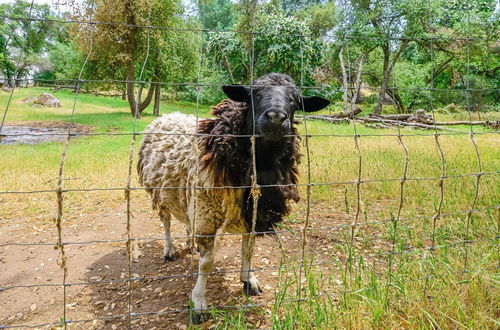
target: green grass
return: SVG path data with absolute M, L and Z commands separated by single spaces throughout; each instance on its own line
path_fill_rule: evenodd
M 332 205 L 352 221 L 358 206 L 357 188 L 359 156 L 354 137 L 355 131 L 359 136 L 359 151 L 361 155 L 361 179 L 375 182 L 363 182 L 359 187 L 360 213 L 359 222 L 382 221 L 370 226 L 359 227 L 356 233 L 357 247 L 334 242 L 330 257 L 334 266 L 338 250 L 351 257 L 340 262 L 328 272 L 306 268 L 304 288 L 300 295 L 305 301 L 289 302 L 298 297 L 296 273 L 283 275 L 268 322 L 272 328 L 361 328 L 497 328 L 499 319 L 498 250 L 499 212 L 493 209 L 500 199 L 500 183 L 497 175 L 482 175 L 475 205 L 476 176 L 452 177 L 480 172 L 475 150 L 470 135 L 439 135 L 439 140 L 446 163 L 441 213 L 445 215 L 432 222 L 441 199 L 440 177 L 442 173 L 440 154 L 432 131 L 401 129 L 402 139 L 409 156 L 407 179 L 403 185 L 402 222 L 394 222 L 399 207 L 401 186 L 406 156 L 402 143 L 397 139 L 398 129 L 377 129 L 351 124 L 334 125 L 324 122 L 310 120 L 298 126 L 301 133 L 336 136 L 313 136 L 309 138 L 310 172 L 307 167 L 306 140 L 302 139 L 301 183 L 307 183 L 308 173 L 312 183 L 326 183 L 311 187 L 312 214 L 322 211 L 314 208 L 322 202 Z M 65 166 L 66 188 L 99 188 L 124 187 L 127 179 L 131 135 L 98 135 L 72 139 Z M 44 143 L 36 145 L 0 145 L 0 191 L 20 191 L 54 189 L 63 147 L 63 143 Z M 76 123 L 92 126 L 95 133 L 130 133 L 135 125 L 126 102 L 116 98 L 79 94 L 73 119 Z M 47 90 L 40 88 L 16 90 L 6 118 L 7 125 L 12 121 L 71 121 L 74 93 L 59 90 L 56 94 L 63 104 L 63 108 L 33 108 L 19 101 L 24 97 L 37 95 Z M 2 195 L 3 213 L 11 216 L 21 213 L 24 217 L 54 210 L 53 193 L 35 195 Z M 500 167 L 500 137 L 496 134 L 479 134 L 474 136 L 481 160 L 482 172 L 497 172 Z M 247 317 L 249 312 L 268 316 L 264 308 L 250 311 L 216 311 L 213 318 L 221 328 L 242 328 L 255 326 Z M 90 194 L 70 193 L 65 195 L 70 204 L 80 202 L 83 198 L 94 199 L 99 203 L 123 202 L 123 191 L 102 191 Z M 161 113 L 176 111 L 207 116 L 210 107 L 184 102 L 161 104 Z M 305 202 L 306 189 L 301 187 L 302 200 L 286 225 L 301 227 L 304 223 Z M 335 242 L 349 241 L 351 232 L 349 227 L 323 235 Z M 140 131 L 155 118 L 146 112 L 135 124 L 136 131 Z M 460 113 L 451 115 L 437 114 L 438 120 L 463 120 L 467 114 Z M 417 249 L 430 247 L 432 236 L 440 247 L 433 252 Z M 399 253 L 409 249 L 414 252 L 386 256 L 382 252 L 393 249 Z M 456 247 L 449 245 L 466 239 L 477 242 Z M 468 252 L 468 273 L 462 273 L 466 248 Z M 5 109 L 8 93 L 0 95 L 0 105 Z M 484 210 L 468 215 L 465 211 L 473 207 Z M 469 126 L 454 126 L 456 130 L 470 132 Z M 474 132 L 493 132 L 485 128 L 474 126 Z M 377 252 L 379 257 L 367 257 L 365 251 Z M 482 114 L 482 118 L 495 118 L 496 114 Z

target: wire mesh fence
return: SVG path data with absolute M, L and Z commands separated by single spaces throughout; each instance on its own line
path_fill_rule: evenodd
M 79 326 L 140 328 L 145 325 L 166 325 L 165 320 L 184 318 L 193 310 L 189 296 L 200 273 L 195 243 L 198 239 L 216 237 L 221 240 L 219 251 L 225 261 L 234 247 L 233 238 L 242 236 L 251 244 L 255 240 L 261 263 L 247 271 L 272 280 L 276 287 L 264 286 L 267 295 L 256 300 L 225 299 L 223 304 L 209 302 L 209 310 L 214 316 L 232 310 L 248 312 L 262 311 L 263 327 L 271 327 L 271 320 L 282 318 L 287 304 L 302 304 L 320 299 L 348 311 L 362 293 L 377 288 L 384 296 L 389 310 L 410 283 L 416 283 L 424 300 L 438 294 L 437 281 L 453 285 L 458 293 L 480 274 L 497 274 L 500 266 L 499 248 L 498 162 L 488 155 L 484 161 L 480 143 L 497 143 L 498 131 L 494 129 L 476 129 L 473 123 L 474 106 L 470 96 L 476 92 L 499 92 L 498 87 L 476 88 L 467 84 L 459 90 L 436 88 L 434 71 L 427 87 L 396 87 L 397 75 L 395 65 L 388 69 L 393 76 L 391 91 L 408 90 L 430 93 L 460 93 L 468 113 L 468 125 L 442 131 L 437 125 L 436 112 L 431 98 L 429 109 L 434 122 L 425 130 L 403 127 L 398 118 L 392 131 L 368 131 L 352 116 L 338 132 L 336 124 L 324 123 L 305 111 L 300 116 L 299 133 L 284 136 L 302 141 L 301 181 L 291 184 L 259 184 L 255 145 L 262 136 L 253 128 L 252 134 L 223 136 L 250 140 L 251 180 L 247 185 L 202 185 L 199 179 L 204 170 L 198 161 L 191 185 L 142 187 L 137 182 L 135 171 L 138 141 L 146 135 L 192 136 L 198 147 L 203 137 L 219 135 L 200 133 L 198 126 L 204 115 L 200 94 L 203 88 L 219 89 L 229 81 L 203 82 L 200 71 L 207 51 L 200 42 L 198 72 L 193 81 L 155 82 L 162 86 L 193 87 L 196 94 L 196 131 L 192 134 L 159 131 L 143 132 L 139 106 L 143 85 L 152 83 L 146 79 L 150 56 L 158 56 L 151 35 L 158 30 L 167 30 L 176 34 L 188 33 L 206 41 L 212 33 L 238 33 L 247 35 L 249 43 L 247 88 L 253 93 L 255 74 L 255 50 L 259 35 L 273 32 L 173 28 L 152 24 L 153 0 L 147 1 L 147 9 L 140 23 L 98 21 L 95 17 L 96 6 L 104 4 L 99 1 L 85 2 L 86 19 L 42 19 L 31 15 L 36 1 L 31 0 L 27 17 L 0 16 L 4 20 L 27 23 L 26 38 L 32 21 L 77 26 L 85 33 L 87 54 L 75 79 L 53 79 L 17 78 L 17 84 L 36 82 L 55 88 L 67 88 L 74 92 L 71 110 L 63 119 L 76 125 L 82 88 L 103 83 L 121 85 L 133 83 L 136 101 L 127 131 L 79 132 L 69 125 L 65 132 L 31 133 L 2 132 L 15 105 L 15 88 L 10 90 L 3 113 L 0 132 L 3 137 L 57 135 L 66 137 L 52 171 L 57 174 L 53 187 L 31 189 L 29 184 L 0 190 L 0 198 L 21 203 L 37 196 L 51 196 L 52 225 L 51 236 L 37 242 L 29 235 L 6 237 L 13 232 L 5 228 L 0 247 L 8 258 L 17 249 L 41 249 L 54 246 L 57 254 L 53 259 L 61 270 L 48 275 L 47 283 L 20 277 L 1 284 L 0 294 L 8 299 L 15 298 L 17 290 L 55 290 L 59 305 L 46 315 L 40 314 L 34 319 L 11 317 L 0 322 L 0 328 L 30 328 Z M 157 216 L 146 210 L 144 191 L 192 191 L 194 198 L 194 211 L 189 234 L 176 233 L 170 238 L 177 243 L 191 241 L 183 245 L 178 268 L 172 266 L 144 265 L 139 261 L 142 252 L 152 257 L 159 248 L 155 242 L 166 239 L 144 231 L 142 222 Z M 94 34 L 99 26 L 130 29 L 146 34 L 143 56 L 137 63 L 137 79 L 90 79 L 83 74 L 94 54 Z M 204 214 L 197 214 L 198 194 L 208 191 L 229 190 L 240 191 L 248 189 L 254 202 L 250 229 L 245 233 L 200 234 L 195 226 Z M 112 185 L 93 182 L 82 184 L 67 172 L 68 162 L 78 160 L 79 145 L 74 143 L 78 137 L 119 138 L 127 142 L 125 164 L 115 165 L 122 181 Z M 347 102 L 347 94 L 355 92 L 351 42 L 358 39 L 384 41 L 391 47 L 391 43 L 423 42 L 428 44 L 434 69 L 434 43 L 442 40 L 466 43 L 467 77 L 471 66 L 470 53 L 474 43 L 493 40 L 475 35 L 469 30 L 466 38 L 448 38 L 433 30 L 426 35 L 403 36 L 397 35 L 369 36 L 345 35 L 340 39 L 329 41 L 339 45 L 346 64 L 347 83 L 336 90 L 345 95 L 343 110 L 353 109 L 355 101 Z M 257 207 L 262 189 L 293 187 L 301 191 L 302 200 L 285 222 L 271 231 L 256 231 Z M 73 224 L 65 218 L 74 218 L 73 202 L 78 194 L 97 210 L 91 216 L 109 218 L 125 231 L 120 238 L 108 238 L 114 231 L 81 237 L 73 233 L 69 240 L 64 234 Z M 105 276 L 94 270 L 92 278 L 71 274 L 75 262 L 100 245 L 120 252 L 113 257 L 121 261 Z M 302 93 L 315 92 L 333 87 L 304 82 L 304 42 L 315 35 L 292 34 L 299 44 L 299 77 L 295 83 Z M 124 193 L 126 201 L 115 217 L 95 206 L 102 193 Z M 227 269 L 218 268 L 208 273 L 217 281 L 207 291 L 219 291 L 223 281 L 233 282 L 242 271 L 227 262 Z M 89 300 L 76 305 L 96 304 L 96 311 L 85 314 L 75 312 L 76 298 L 89 287 L 104 293 L 102 301 Z M 453 159 L 446 147 L 460 142 L 460 150 L 449 150 L 464 155 Z M 385 161 L 397 163 L 398 173 L 383 171 Z M 13 61 L 18 72 L 22 60 L 29 55 L 21 51 Z M 154 309 L 148 310 L 140 305 L 145 299 L 155 299 Z M 338 1 L 338 7 L 347 13 L 353 4 L 348 1 Z M 102 273 L 113 268 L 113 258 L 101 263 Z M 432 170 L 421 171 L 426 156 L 432 158 Z M 467 166 L 457 163 L 460 157 L 468 157 Z M 174 301 L 163 308 L 157 308 L 165 299 Z M 93 222 L 82 214 L 76 222 Z M 377 94 L 383 87 L 366 86 Z M 201 148 L 195 148 L 196 159 L 201 159 Z M 16 274 L 6 261 L 4 270 Z M 265 251 L 259 249 L 259 241 L 264 241 Z M 380 148 L 379 139 L 391 150 Z M 22 303 L 33 306 L 37 301 L 31 300 Z M 334 168 L 327 167 L 336 162 L 342 164 Z M 336 169 L 350 174 L 331 173 Z M 162 286 L 169 287 L 164 296 Z M 256 238 L 268 234 L 274 237 Z M 348 155 L 344 160 L 336 157 Z

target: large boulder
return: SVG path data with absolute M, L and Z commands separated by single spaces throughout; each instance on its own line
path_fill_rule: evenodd
M 39 105 L 47 107 L 61 107 L 61 103 L 60 102 L 56 97 L 49 93 L 43 93 L 37 98 L 33 101 L 33 105 Z

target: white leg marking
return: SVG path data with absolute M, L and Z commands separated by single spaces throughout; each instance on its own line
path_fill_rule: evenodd
M 199 241 L 198 245 L 200 249 L 199 272 L 196 284 L 192 292 L 192 298 L 194 305 L 195 313 L 199 315 L 204 310 L 208 307 L 205 295 L 206 287 L 206 283 L 208 278 L 208 274 L 212 271 L 214 263 L 214 238 L 205 238 L 203 242 Z
M 255 239 L 250 237 L 250 235 L 242 235 L 242 265 L 240 277 L 241 280 L 244 284 L 243 288 L 245 292 L 249 295 L 260 295 L 262 291 L 259 286 L 258 281 L 253 272 L 251 268 L 251 261 L 253 254 Z
M 163 210 L 161 211 L 160 212 L 160 218 L 163 224 L 164 228 L 164 239 L 165 239 L 163 259 L 164 262 L 169 261 L 173 261 L 176 259 L 175 256 L 175 249 L 174 249 L 171 237 L 170 228 L 170 224 L 171 216 L 169 212 L 170 211 Z

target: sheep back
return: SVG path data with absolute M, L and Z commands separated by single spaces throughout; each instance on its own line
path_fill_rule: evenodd
M 185 223 L 189 223 L 196 217 L 196 234 L 210 234 L 221 228 L 226 231 L 233 232 L 245 232 L 241 212 L 241 207 L 243 195 L 243 189 L 213 189 L 215 183 L 212 166 L 202 167 L 199 162 L 199 153 L 196 135 L 197 124 L 195 116 L 178 113 L 171 113 L 158 118 L 146 127 L 140 148 L 137 168 L 139 176 L 139 182 L 151 196 L 153 209 L 168 209 L 174 217 Z M 198 201 L 194 202 L 195 193 Z M 194 211 L 195 203 L 198 210 Z M 196 192 L 195 187 L 200 187 Z

